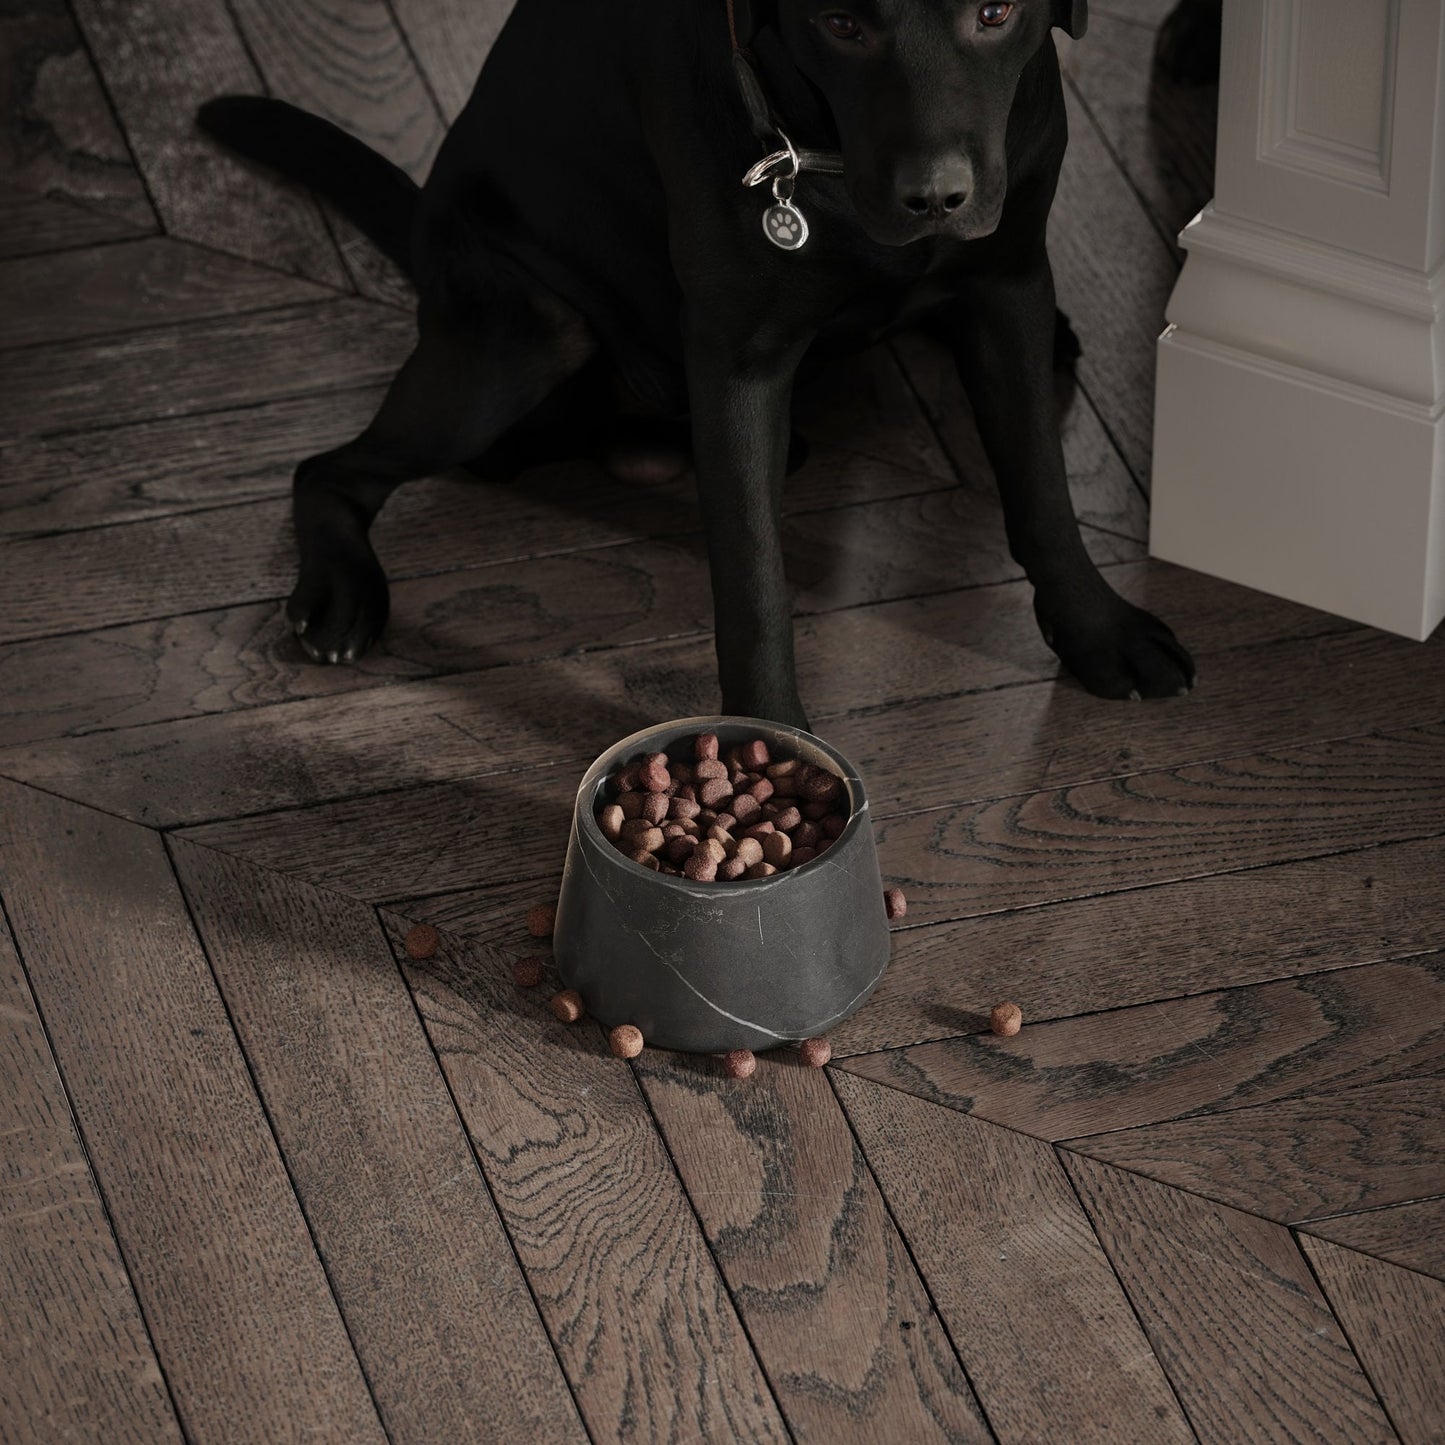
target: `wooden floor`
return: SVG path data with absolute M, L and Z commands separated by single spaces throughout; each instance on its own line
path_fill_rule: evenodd
M 1086 346 L 1065 445 L 1089 546 L 1121 592 L 1164 613 L 1199 658 L 1199 690 L 1161 705 L 1099 702 L 1059 676 L 1007 551 L 976 434 L 944 360 L 920 339 L 875 352 L 802 400 L 814 457 L 789 489 L 787 534 L 804 690 L 817 729 L 861 763 L 873 791 L 883 870 L 911 899 L 878 995 L 838 1031 L 830 1070 L 765 1055 L 752 1082 L 727 1082 L 709 1060 L 647 1052 L 632 1066 L 611 1059 L 595 1024 L 567 1029 L 509 979 L 527 905 L 554 894 L 575 780 L 593 755 L 633 727 L 715 706 L 707 584 L 690 487 L 624 487 L 586 466 L 557 467 L 510 488 L 440 478 L 399 493 L 376 532 L 396 589 L 385 645 L 353 668 L 308 666 L 280 622 L 293 568 L 286 495 L 294 462 L 355 432 L 409 344 L 404 287 L 338 218 L 215 153 L 187 119 L 203 97 L 263 87 L 341 119 L 421 175 L 502 14 L 469 1 L 17 0 L 0 18 L 5 128 L 0 145 L 0 1431 L 3 1441 L 1187 1441 L 1445 1440 L 1445 643 L 1415 644 L 1145 559 L 1154 342 L 1179 259 L 1172 236 L 1209 193 L 1213 93 L 1151 82 L 1149 59 L 1164 0 L 1111 0 L 1066 57 L 1072 140 L 1051 236 L 1059 289 Z M 413 964 L 396 942 L 419 919 L 443 930 L 438 956 Z M 1029 1021 L 1007 1042 L 982 1030 L 989 1005 L 1011 997 Z

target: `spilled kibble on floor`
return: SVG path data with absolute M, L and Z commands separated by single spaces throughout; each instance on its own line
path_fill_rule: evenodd
M 559 1021 L 570 1024 L 579 1021 L 585 1013 L 584 1002 L 579 992 L 569 989 L 560 992 L 553 996 L 549 1005 L 554 1015 Z
M 723 1062 L 724 1070 L 728 1077 L 736 1079 L 746 1079 L 751 1077 L 756 1069 L 756 1057 L 750 1050 L 740 1049 L 731 1051 L 724 1055 Z
M 990 1029 L 997 1036 L 1012 1037 L 1020 1031 L 1023 1019 L 1022 1012 L 1018 1005 L 1011 1002 L 1001 1002 L 992 1009 L 990 1017 Z
M 831 1060 L 831 1044 L 826 1037 L 816 1037 L 803 1040 L 799 1047 L 802 1060 L 807 1066 L 821 1068 Z
M 438 930 L 430 924 L 419 924 L 410 929 L 405 936 L 404 947 L 409 957 L 419 960 L 432 957 L 439 947 L 440 937 Z
M 609 1034 L 609 1044 L 612 1054 L 621 1059 L 633 1059 L 641 1053 L 644 1046 L 644 1039 L 640 1030 L 631 1024 L 624 1024 L 614 1027 Z
M 525 920 L 527 931 L 532 937 L 540 938 L 550 936 L 554 930 L 557 910 L 554 904 L 538 903 L 528 909 Z
M 545 969 L 545 962 L 541 957 L 529 956 L 516 961 L 513 967 L 514 980 L 519 987 L 528 988 L 536 987 L 541 983 Z

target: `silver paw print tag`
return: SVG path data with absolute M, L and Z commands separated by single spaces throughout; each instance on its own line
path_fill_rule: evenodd
M 784 250 L 796 250 L 802 247 L 808 239 L 809 231 L 805 217 L 790 200 L 778 198 L 776 203 L 765 210 L 762 219 L 764 233 L 773 244 Z
M 743 184 L 750 187 L 770 180 L 774 203 L 765 210 L 762 217 L 763 232 L 775 246 L 787 251 L 798 251 L 807 241 L 809 234 L 807 221 L 792 199 L 799 168 L 799 159 L 788 137 L 780 131 L 786 149 L 773 153 L 757 163 L 744 175 Z

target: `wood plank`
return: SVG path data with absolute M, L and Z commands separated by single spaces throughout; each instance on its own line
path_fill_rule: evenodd
M 1067 387 L 1061 394 L 1061 437 L 1074 510 L 1082 523 L 1145 541 L 1148 527 L 1147 502 L 1109 438 L 1089 398 L 1081 393 L 1066 403 Z M 979 437 L 971 409 L 950 356 L 942 345 L 921 333 L 903 333 L 891 343 L 964 486 L 991 493 L 997 485 Z
M 1376 728 L 1433 723 L 1445 714 L 1445 669 L 1431 668 L 1417 643 L 1362 629 L 1263 649 L 1236 650 L 1205 661 L 1203 682 L 1189 697 L 1139 707 L 1093 698 L 1055 668 L 1062 683 L 1010 688 L 987 697 L 937 696 L 829 723 L 828 739 L 853 760 L 869 783 L 871 806 L 882 814 L 942 807 L 972 799 L 1038 790 L 1062 782 L 1144 772 L 1202 759 L 1258 751 L 1287 742 L 1346 736 Z M 946 758 L 947 766 L 923 770 L 912 764 L 916 756 Z M 1280 677 L 1291 678 L 1293 687 L 1278 687 Z
M 1070 139 L 1049 223 L 1047 242 L 1060 307 L 1068 314 L 1084 348 L 1076 370 L 1082 390 L 1097 411 L 1135 478 L 1147 491 L 1151 469 L 1155 346 L 1179 266 L 1172 246 L 1161 237 L 1071 87 L 1064 86 Z
M 17 743 L 365 688 L 392 676 L 421 676 L 537 661 L 569 651 L 677 631 L 677 618 L 658 614 L 656 585 L 643 565 L 650 549 L 630 547 L 603 595 L 574 586 L 598 570 L 589 559 L 576 580 L 565 564 L 533 561 L 484 577 L 472 568 L 393 582 L 391 623 L 377 646 L 350 668 L 317 667 L 304 658 L 275 603 L 250 604 L 0 646 L 0 736 Z M 1039 638 L 1027 584 L 1021 581 L 797 618 L 794 637 L 800 680 L 816 724 L 851 708 L 878 707 L 943 692 L 972 692 L 1054 677 L 1058 663 Z M 690 507 L 652 506 L 646 494 L 578 468 L 534 473 L 524 491 L 484 487 L 479 494 L 458 493 L 461 512 L 450 524 L 410 524 L 470 547 L 467 515 L 491 520 L 477 546 L 506 535 L 519 547 L 586 543 L 636 532 L 692 522 Z M 1255 607 L 1244 589 L 1161 563 L 1125 563 L 1108 571 L 1115 587 L 1139 603 L 1168 590 L 1172 614 L 1205 660 L 1218 648 L 1328 629 L 1350 630 L 1351 624 L 1281 601 Z M 103 491 L 104 468 L 94 480 L 98 506 L 186 510 L 200 506 L 208 475 L 165 448 L 156 460 L 157 486 L 152 498 L 145 482 L 147 446 L 138 440 L 115 467 L 116 492 Z M 288 443 L 272 444 L 266 425 L 242 422 L 270 408 L 236 412 L 234 423 L 218 421 L 218 489 L 288 484 L 289 464 L 270 457 Z M 69 496 L 58 450 L 53 480 L 35 489 L 35 519 L 62 516 Z M 704 684 L 712 669 L 703 648 L 684 664 Z M 246 444 L 255 439 L 259 472 L 251 477 Z M 205 446 L 205 419 L 197 419 L 193 446 Z M 544 595 L 536 591 L 546 577 L 561 584 Z M 440 505 L 441 491 L 424 491 L 429 505 Z M 839 663 L 868 657 L 867 669 Z M 66 438 L 66 450 L 88 439 Z
M 204 512 L 16 541 L 9 546 L 7 575 L 0 583 L 4 639 L 12 641 L 288 595 L 296 574 L 288 498 Z M 929 531 L 928 519 L 957 513 L 958 492 L 926 477 L 923 492 L 837 514 L 815 513 L 784 521 L 784 551 L 797 577 L 798 606 L 821 610 L 1019 575 L 1017 567 L 993 551 L 977 553 L 961 568 L 953 546 Z M 566 551 L 619 538 L 618 519 L 606 515 L 602 528 L 583 515 L 556 526 L 532 489 L 512 491 L 495 482 L 479 495 L 476 484 L 457 478 L 440 478 L 402 488 L 379 519 L 372 538 L 392 578 Z M 698 606 L 708 584 L 700 535 L 672 544 L 667 561 L 693 600 L 687 631 L 710 623 L 711 602 Z M 621 539 L 694 520 L 690 503 L 673 510 L 634 489 L 624 511 Z M 1103 556 L 1138 553 L 1137 545 L 1099 533 Z M 905 566 L 894 551 L 910 533 L 919 543 L 916 567 Z M 65 574 L 78 584 L 69 597 L 57 598 L 44 581 Z M 852 547 L 849 565 L 833 567 L 846 545 Z M 915 474 L 898 473 L 899 485 L 916 484 Z M 575 483 L 566 490 L 585 499 L 586 488 Z M 612 487 L 612 496 L 628 496 L 625 488 Z
M 1066 76 L 1071 88 L 1163 236 L 1171 245 L 1179 232 L 1214 194 L 1214 159 L 1219 87 L 1174 82 L 1152 66 L 1156 28 L 1128 21 L 1091 7 L 1087 42 L 1070 47 Z
M 1074 1151 L 1282 1223 L 1292 1223 L 1445 1193 L 1445 1158 L 1439 1148 L 1438 1123 L 1445 1100 L 1445 1079 L 1438 1076 L 1362 1086 L 1322 1096 L 1277 1101 L 1247 1108 L 1066 1141 Z
M 1228 1445 L 1243 1440 L 1316 1441 L 1355 1445 L 1396 1439 L 1381 1406 L 1287 1229 L 1066 1152 L 1064 1164 L 1200 1441 Z
M 0 129 L 0 174 L 9 183 L 36 193 L 93 206 L 140 230 L 155 230 L 155 218 L 142 183 L 67 5 L 50 0 L 11 0 L 0 16 L 0 109 L 7 121 Z
M 1434 725 L 1315 743 L 1284 745 L 1267 751 L 875 821 L 884 877 L 907 890 L 910 924 L 950 920 L 1112 892 L 1430 835 L 1438 832 L 1445 795 L 1445 727 Z
M 512 8 L 512 0 L 393 0 L 393 7 L 410 46 L 438 101 L 448 123 L 455 119 L 466 102 L 490 48 Z
M 170 238 L 157 237 L 0 263 L 0 293 L 8 298 L 0 320 L 0 347 L 22 346 L 110 334 L 135 328 L 245 313 L 294 303 L 329 299 L 329 292 L 315 284 Z
M 70 1114 L 69 1104 L 9 931 L 0 919 L 0 1137 L 6 1141 L 0 1177 L 0 1420 L 10 1445 L 85 1439 L 121 1442 L 180 1441 L 180 1431 L 123 1262 Z
M 347 277 L 316 203 L 309 196 L 232 157 L 195 127 L 194 114 L 201 103 L 222 94 L 259 93 L 264 88 L 223 0 L 196 0 L 181 7 L 165 0 L 76 0 L 74 8 L 167 232 L 333 286 L 346 287 Z
M 899 1228 L 907 1240 L 999 1440 L 1192 1440 L 1192 1433 L 1050 1146 L 845 1074 L 835 1074 L 835 1086 Z
M 1079 804 L 1072 819 L 1074 854 L 1098 857 L 1087 883 L 1052 873 L 1012 885 L 1016 898 L 982 891 L 1012 859 L 1007 843 L 973 847 L 965 874 L 955 843 L 943 852 L 930 832 L 969 809 L 876 821 L 885 873 L 901 880 L 910 894 L 909 918 L 1003 912 L 1021 902 L 1037 905 L 1084 893 L 1122 892 L 1220 868 L 1239 869 L 1408 838 L 1438 825 L 1439 803 L 1431 773 L 1442 766 L 1431 728 L 1292 750 L 1301 767 L 1315 770 L 1311 791 L 1271 785 L 1269 802 L 1239 803 L 1227 825 L 1201 799 L 1195 808 L 1206 820 L 1197 824 L 1175 803 L 1172 823 L 1158 823 L 1154 834 L 1170 841 L 1176 878 L 1161 877 L 1117 831 L 1120 820 L 1105 814 L 1103 827 Z M 387 791 L 386 795 L 197 828 L 195 839 L 366 897 L 394 898 L 528 876 L 551 876 L 561 857 L 578 767 L 576 759 L 553 767 Z M 711 694 L 678 697 L 676 675 L 656 667 L 660 650 L 624 649 L 601 697 L 582 689 L 549 696 L 527 691 L 531 725 L 576 747 L 575 718 L 588 717 L 608 742 L 651 719 L 692 715 Z M 514 719 L 453 711 L 449 715 L 489 729 L 491 742 L 472 734 L 478 753 L 464 753 L 480 774 L 482 752 L 515 745 Z M 330 763 L 290 750 L 304 769 L 372 767 L 355 737 Z M 1063 803 L 1115 786 L 1099 784 L 1024 799 L 1024 806 L 1061 812 Z M 1287 783 L 1282 750 L 1264 759 L 1234 759 L 1228 765 L 1235 779 L 1254 766 Z M 1142 779 L 1169 801 L 1161 785 L 1224 767 L 1204 764 Z M 1141 778 L 1128 778 L 1116 786 L 1120 795 L 1142 797 Z M 170 785 L 194 809 L 198 781 Z M 1389 785 L 1401 801 L 1378 812 L 1366 802 L 1378 801 Z M 451 820 L 444 848 L 432 847 L 439 817 Z M 966 904 L 952 900 L 960 878 L 976 893 Z M 925 839 L 899 847 L 900 823 Z M 1364 771 L 1382 780 L 1378 789 L 1351 780 Z M 384 841 L 409 837 L 418 856 Z M 661 688 L 673 706 L 648 705 Z M 110 786 L 117 797 L 133 791 L 123 780 Z M 104 778 L 86 773 L 86 787 L 102 786 Z M 148 797 L 134 796 L 136 808 L 154 809 Z M 127 768 L 143 761 L 140 752 L 125 755 Z M 933 893 L 918 885 L 926 866 Z M 954 1024 L 931 1035 L 971 1030 Z M 18 769 L 19 749 L 4 764 Z M 1016 806 L 1009 800 L 977 809 Z M 956 935 L 947 937 L 957 959 Z
M 511 980 L 511 951 L 498 939 L 484 946 L 445 939 L 438 953 L 423 963 L 402 959 L 406 978 L 593 1439 L 788 1439 L 788 1434 L 630 1069 L 608 1054 L 604 1033 L 590 1021 L 571 1027 L 557 1023 L 538 994 L 519 991 Z M 387 919 L 398 946 L 408 922 L 390 914 Z M 510 937 L 534 951 L 517 918 Z
M 310 393 L 337 391 L 387 382 L 408 354 L 415 338 L 411 320 L 370 303 L 344 299 L 324 303 L 294 305 L 256 314 L 158 327 L 100 341 L 80 339 L 0 355 L 0 442 L 224 409 Z
M 726 1085 L 707 1059 L 646 1049 L 634 1065 L 677 1168 L 795 1439 L 991 1440 L 960 1365 L 823 1072 L 805 1067 L 789 1051 L 771 1053 L 745 1088 Z
M 1247 872 L 941 926 L 895 931 L 892 964 L 866 1007 L 831 1032 L 836 1059 L 984 1029 L 989 1008 L 1002 997 L 1021 1000 L 1029 1026 L 1012 1041 L 967 1040 L 966 1048 L 996 1048 L 1003 1057 L 1034 1049 L 1045 1020 L 1320 971 L 1332 963 L 1344 967 L 1376 958 L 1406 957 L 1442 940 L 1438 883 L 1445 868 L 1445 837 Z M 485 937 L 537 897 L 554 891 L 562 868 L 560 851 L 549 875 L 516 883 L 474 886 L 489 871 L 480 867 L 452 893 L 403 899 L 398 910 L 466 936 Z M 960 1108 L 972 1097 L 974 1111 L 992 1106 L 978 1079 L 955 1095 L 935 1065 L 926 1076 L 904 1065 L 885 1081 Z M 355 880 L 383 889 L 397 882 L 379 858 L 366 874 L 352 857 Z M 877 1078 L 869 1059 L 857 1056 L 839 1066 Z M 1209 939 L 1209 948 L 1180 948 L 1180 937 Z M 382 830 L 379 810 L 363 825 Z M 301 869 L 306 863 L 292 855 L 284 860 Z
M 1352 1215 L 1344 1215 L 1310 1224 L 1306 1230 L 1310 1234 L 1428 1275 L 1445 1279 L 1445 1197 L 1438 1197 Z
M 1049 1141 L 1122 1129 L 1301 1095 L 1445 1072 L 1445 953 L 1418 960 L 1370 965 L 1039 1023 L 1006 1040 L 985 1034 L 859 1057 L 845 1066 L 852 1072 Z M 1329 936 L 1317 915 L 1307 911 L 1316 936 Z M 1430 912 L 1441 916 L 1437 899 Z
M 835 1053 L 857 1053 L 982 1029 L 993 1001 L 1016 997 L 1034 1022 L 1161 999 L 1420 953 L 1443 944 L 1440 892 L 1445 838 L 1437 837 L 1321 857 L 897 933 L 892 963 L 866 1009 L 834 1031 Z M 1181 946 L 1181 940 L 1208 940 L 1205 947 Z
M 0 181 L 0 259 L 10 260 L 22 257 L 48 254 L 75 247 L 86 247 L 139 237 L 155 230 L 154 220 L 148 225 L 138 224 L 116 214 L 27 191 Z
M 208 850 L 176 843 L 175 865 L 361 1363 L 391 1441 L 463 1439 L 478 1433 L 538 1441 L 587 1438 L 408 993 L 372 909 Z
M 1325 1291 L 1403 1442 L 1439 1441 L 1445 1419 L 1445 1283 L 1307 1236 L 1302 1243 L 1314 1266 Z
M 463 598 L 468 613 L 496 629 L 493 663 L 541 650 L 636 642 L 625 657 L 595 652 L 515 667 L 478 689 L 465 681 L 398 684 L 383 697 L 363 693 L 284 704 L 238 717 L 191 718 L 79 741 L 43 742 L 0 753 L 0 771 L 148 822 L 189 823 L 459 776 L 556 763 L 585 763 L 634 725 L 714 707 L 711 657 L 702 644 L 712 612 L 699 538 L 680 543 L 637 544 L 480 573 Z M 1128 774 L 1173 758 L 1238 752 L 1309 733 L 1346 734 L 1392 723 L 1430 720 L 1445 712 L 1445 671 L 1437 687 L 1423 686 L 1399 661 L 1419 645 L 1359 631 L 1225 658 L 1217 708 L 1164 710 L 1172 726 L 1158 726 L 1151 710 L 1105 703 L 1047 682 L 816 722 L 868 777 L 872 807 L 882 815 L 1049 783 L 1056 776 Z M 204 571 L 198 543 L 165 572 L 178 584 L 199 587 L 222 577 L 221 568 Z M 383 773 L 368 780 L 343 742 L 360 728 L 393 745 L 370 755 Z M 1273 708 L 1257 704 L 1262 686 L 1281 671 L 1308 678 L 1317 666 L 1319 683 L 1288 692 Z M 282 779 L 274 767 L 277 750 L 326 735 L 342 740 L 336 748 L 309 751 Z M 885 511 L 881 505 L 797 518 L 798 527 L 857 527 L 856 513 Z M 921 770 L 912 765 L 919 750 L 960 756 L 955 768 Z M 825 660 L 836 681 L 854 676 L 850 653 L 834 653 Z M 116 763 L 150 758 L 160 785 Z M 426 766 L 398 773 L 395 756 L 426 758 Z M 592 698 L 592 716 L 575 722 L 577 694 Z M 445 603 L 424 613 L 429 626 L 446 626 Z M 453 591 L 456 580 L 417 589 L 423 596 Z M 459 711 L 448 694 L 470 698 Z M 648 641 L 671 630 L 682 638 Z M 35 565 L 49 559 L 37 546 Z
M 384 1440 L 371 1399 L 201 947 L 193 933 L 161 839 L 151 832 L 9 783 L 0 783 L 0 889 L 162 1367 L 187 1436 L 220 1440 L 294 1440 L 312 1432 L 361 1441 Z
M 242 407 L 25 441 L 0 449 L 0 534 L 19 536 L 70 532 L 288 495 L 298 460 L 351 439 L 370 421 L 385 391 L 376 386 L 263 402 Z

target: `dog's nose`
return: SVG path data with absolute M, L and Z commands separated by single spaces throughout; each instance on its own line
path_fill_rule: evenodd
M 926 192 L 904 195 L 903 204 L 910 212 L 920 216 L 931 214 L 941 216 L 951 213 L 964 203 L 967 193 L 960 190 L 951 190 L 941 194 L 938 188 L 933 188 Z

